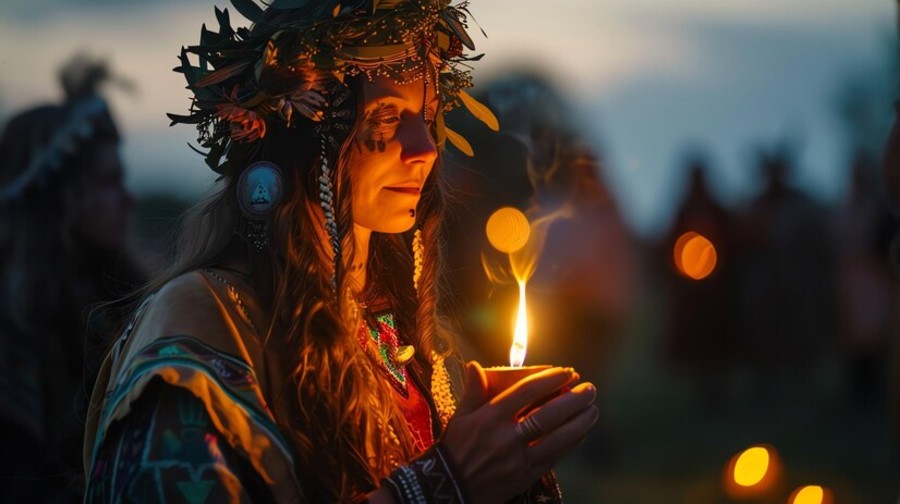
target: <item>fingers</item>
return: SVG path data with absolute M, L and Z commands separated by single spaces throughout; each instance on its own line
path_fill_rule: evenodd
M 476 410 L 489 400 L 487 381 L 484 371 L 477 361 L 471 361 L 465 365 L 465 390 L 456 413 L 463 414 Z
M 543 435 L 555 430 L 561 426 L 568 420 L 593 404 L 596 397 L 596 388 L 590 383 L 581 383 L 570 391 L 553 399 L 529 415 L 533 419 L 530 421 L 540 426 L 540 436 L 535 436 L 530 440 L 534 440 Z
M 599 414 L 597 407 L 592 405 L 579 413 L 554 430 L 545 435 L 539 442 L 527 448 L 528 452 L 529 465 L 535 467 L 544 467 L 550 465 L 560 457 L 573 449 L 583 441 L 588 431 L 597 421 Z
M 491 404 L 495 406 L 498 415 L 505 417 L 513 417 L 538 401 L 556 392 L 576 379 L 576 373 L 570 368 L 557 368 L 544 370 L 524 378 L 491 400 Z

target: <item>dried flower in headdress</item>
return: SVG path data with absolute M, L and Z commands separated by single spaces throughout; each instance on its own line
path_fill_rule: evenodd
M 360 75 L 370 79 L 380 75 L 401 83 L 424 77 L 430 62 L 436 71 L 443 113 L 462 104 L 492 129 L 498 128 L 496 118 L 489 110 L 466 94 L 464 90 L 473 84 L 467 62 L 479 60 L 481 55 L 471 57 L 464 54 L 464 48 L 475 49 L 466 31 L 467 1 L 452 6 L 449 0 L 325 0 L 314 2 L 291 0 L 273 0 L 265 11 L 252 0 L 231 0 L 235 8 L 253 23 L 252 28 L 232 29 L 228 11 L 216 9 L 219 33 L 202 28 L 200 45 L 182 49 L 180 66 L 175 70 L 184 73 L 194 97 L 187 116 L 168 114 L 173 123 L 197 124 L 208 165 L 221 174 L 224 167 L 221 161 L 231 141 L 252 142 L 264 136 L 269 118 L 283 120 L 289 126 L 298 120 L 322 121 L 337 89 L 344 86 L 348 77 Z M 461 136 L 445 129 L 440 113 L 435 122 L 440 144 L 445 138 L 471 156 L 471 149 Z M 189 62 L 188 53 L 199 57 L 199 67 Z
M 266 123 L 264 119 L 255 112 L 230 103 L 222 104 L 216 106 L 217 109 L 216 116 L 223 120 L 228 121 L 230 125 L 230 129 L 231 139 L 240 142 L 252 142 L 264 137 L 266 132 Z

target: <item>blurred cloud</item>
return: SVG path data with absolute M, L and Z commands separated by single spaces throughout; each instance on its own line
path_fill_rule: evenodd
M 612 94 L 595 97 L 585 113 L 602 121 L 602 141 L 610 150 L 611 181 L 623 198 L 626 214 L 645 233 L 659 232 L 682 195 L 683 174 L 680 157 L 686 145 L 700 145 L 712 154 L 715 172 L 709 178 L 715 192 L 733 205 L 754 196 L 759 188 L 756 168 L 752 165 L 754 148 L 787 137 L 799 143 L 799 163 L 795 181 L 821 199 L 834 199 L 842 194 L 847 158 L 833 110 L 833 93 L 840 78 L 865 62 L 867 56 L 874 59 L 879 50 L 876 30 L 823 31 L 816 29 L 774 29 L 770 27 L 712 24 L 695 26 L 692 31 L 697 40 L 707 40 L 697 73 L 686 80 L 684 75 L 638 80 Z M 640 167 L 628 171 L 626 164 Z
M 834 128 L 831 103 L 837 80 L 852 68 L 877 59 L 881 32 L 887 31 L 895 16 L 893 3 L 882 0 L 760 0 L 753 2 L 710 0 L 570 0 L 554 3 L 519 0 L 475 0 L 470 8 L 489 37 L 475 36 L 477 48 L 487 54 L 476 66 L 476 84 L 515 66 L 543 70 L 568 93 L 586 125 L 605 147 L 610 180 L 630 222 L 646 234 L 658 230 L 679 196 L 679 157 L 686 144 L 708 146 L 718 170 L 710 178 L 719 195 L 734 201 L 752 195 L 754 175 L 746 166 L 747 148 L 757 142 L 773 141 L 788 130 L 798 132 L 804 140 L 802 183 L 822 197 L 839 195 L 843 183 L 839 133 Z M 214 27 L 213 5 L 230 6 L 227 0 L 130 2 L 110 0 L 6 0 L 0 4 L 0 118 L 16 109 L 61 96 L 54 75 L 60 64 L 79 49 L 110 58 L 114 71 L 137 82 L 139 95 L 109 94 L 128 138 L 124 153 L 137 188 L 170 187 L 194 193 L 205 187 L 209 172 L 185 144 L 195 138 L 191 127 L 169 128 L 165 112 L 185 111 L 190 101 L 181 76 L 172 72 L 180 46 L 196 42 L 203 21 Z
M 566 1 L 559 10 L 551 12 L 537 11 L 520 1 L 492 0 L 474 8 L 477 19 L 488 33 L 488 39 L 478 42 L 478 50 L 486 52 L 486 56 L 477 76 L 479 80 L 514 66 L 523 66 L 542 69 L 564 83 L 568 91 L 582 97 L 610 91 L 630 81 L 649 74 L 690 74 L 698 63 L 691 39 L 678 28 L 655 23 L 651 26 L 638 26 L 627 16 L 618 15 L 615 2 Z M 652 32 L 653 36 L 647 36 L 646 30 Z
M 132 12 L 153 10 L 168 4 L 177 4 L 176 0 L 155 0 L 151 2 L 136 2 L 127 0 L 6 0 L 0 4 L 0 18 L 21 23 L 37 23 L 52 19 L 65 17 L 72 14 L 83 14 L 90 11 L 108 13 L 112 11 L 128 11 Z

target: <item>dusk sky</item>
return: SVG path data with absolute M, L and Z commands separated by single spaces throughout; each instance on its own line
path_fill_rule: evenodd
M 613 188 L 628 222 L 644 235 L 660 231 L 682 194 L 682 154 L 691 146 L 708 151 L 715 170 L 710 179 L 718 197 L 737 205 L 759 190 L 751 161 L 754 146 L 773 143 L 787 134 L 799 142 L 800 168 L 796 182 L 823 200 L 833 202 L 843 195 L 847 155 L 832 102 L 846 76 L 865 75 L 883 65 L 895 18 L 895 3 L 890 0 L 754 0 L 565 0 L 551 3 L 526 0 L 473 0 L 471 10 L 490 38 L 484 39 L 475 28 L 477 50 L 488 54 L 475 69 L 476 84 L 519 66 L 544 70 L 568 95 L 590 140 L 595 141 L 609 169 L 604 176 Z M 181 46 L 197 42 L 202 22 L 216 28 L 212 5 L 226 6 L 228 2 L 200 0 L 136 2 L 107 0 L 5 0 L 0 6 L 0 119 L 19 109 L 61 96 L 54 75 L 61 63 L 80 50 L 109 59 L 115 72 L 136 82 L 139 91 L 133 96 L 113 89 L 107 94 L 127 136 L 123 153 L 132 187 L 139 192 L 170 190 L 194 197 L 210 184 L 213 175 L 185 144 L 195 139 L 192 127 L 169 128 L 165 112 L 183 112 L 190 103 L 181 76 L 171 71 Z M 233 25 L 240 17 L 232 13 Z

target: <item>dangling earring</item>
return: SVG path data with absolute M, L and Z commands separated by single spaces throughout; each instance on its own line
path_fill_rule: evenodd
M 341 142 L 351 130 L 355 119 L 354 109 L 355 103 L 351 98 L 351 94 L 349 88 L 339 81 L 334 81 L 325 94 L 326 99 L 321 114 L 322 119 L 314 129 L 320 140 L 320 171 L 318 179 L 319 187 L 319 203 L 325 215 L 325 227 L 328 234 L 333 254 L 332 286 L 335 290 L 335 297 L 340 297 L 337 291 L 337 274 L 338 268 L 341 263 L 342 247 L 336 219 L 334 181 L 335 171 L 329 164 L 329 152 L 333 153 L 336 158 L 341 150 Z M 340 160 L 334 159 L 335 164 Z
M 321 160 L 319 180 L 319 203 L 325 215 L 325 227 L 330 239 L 334 257 L 333 256 L 332 287 L 337 289 L 337 269 L 341 259 L 341 245 L 335 216 L 334 201 L 334 195 L 332 177 L 332 171 L 328 165 L 326 142 L 326 138 L 324 134 L 320 136 L 320 156 Z
M 414 287 L 418 296 L 419 286 L 419 282 L 422 272 L 424 260 L 424 246 L 422 240 L 422 235 L 421 230 L 417 229 L 414 233 L 412 244 L 414 264 L 414 272 L 413 279 Z
M 443 427 L 445 428 L 456 411 L 456 404 L 453 393 L 451 380 L 445 364 L 445 359 L 436 352 L 432 352 L 430 358 L 432 366 L 431 387 L 431 395 L 440 420 Z M 414 233 L 412 245 L 414 262 L 414 273 L 413 280 L 417 295 L 421 297 L 419 289 L 424 262 L 424 247 L 421 230 L 417 229 Z
M 236 189 L 236 196 L 241 211 L 247 222 L 245 238 L 255 250 L 261 251 L 268 247 L 268 223 L 283 194 L 283 177 L 281 171 L 277 165 L 268 161 L 261 161 L 252 164 L 244 170 L 239 179 Z

